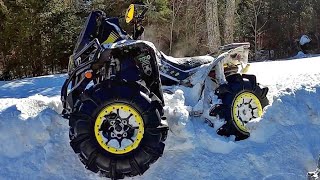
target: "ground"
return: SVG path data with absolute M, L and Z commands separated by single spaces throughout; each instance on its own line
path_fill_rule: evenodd
M 270 88 L 268 96 L 271 104 L 265 110 L 263 117 L 248 125 L 251 131 L 251 137 L 245 141 L 235 142 L 233 137 L 227 138 L 216 135 L 215 131 L 223 121 L 216 119 L 211 119 L 215 124 L 215 129 L 205 125 L 203 117 L 198 118 L 190 117 L 189 113 L 194 105 L 192 89 L 176 86 L 174 95 L 165 94 L 166 105 L 165 109 L 171 129 L 166 144 L 164 155 L 142 176 L 131 179 L 251 179 L 280 179 L 291 180 L 306 179 L 306 173 L 315 169 L 318 156 L 320 152 L 320 139 L 319 135 L 320 127 L 320 57 L 282 61 L 253 63 L 248 73 L 257 75 L 258 82 Z M 97 175 L 87 171 L 69 146 L 68 129 L 68 122 L 61 117 L 60 88 L 67 75 L 54 75 L 48 76 L 0 83 L 0 179 L 102 179 Z

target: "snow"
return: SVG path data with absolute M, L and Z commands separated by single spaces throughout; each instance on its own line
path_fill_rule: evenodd
M 227 138 L 216 135 L 216 130 L 223 124 L 222 120 L 206 116 L 198 117 L 189 116 L 192 112 L 198 109 L 203 109 L 204 114 L 208 114 L 209 108 L 206 103 L 199 103 L 199 100 L 208 101 L 204 98 L 196 96 L 201 90 L 199 84 L 192 88 L 177 86 L 171 87 L 173 94 L 164 94 L 166 105 L 165 109 L 169 122 L 170 129 L 164 154 L 143 176 L 128 179 L 244 179 L 262 179 L 271 180 L 283 179 L 287 180 L 306 179 L 307 172 L 315 170 L 317 158 L 320 151 L 320 139 L 319 135 L 320 127 L 320 57 L 293 60 L 255 63 L 251 64 L 249 73 L 257 75 L 258 82 L 269 87 L 270 91 L 268 97 L 271 103 L 265 110 L 264 116 L 247 125 L 251 132 L 251 137 L 245 141 L 235 142 L 233 137 Z M 61 117 L 60 89 L 66 76 L 62 75 L 56 75 L 0 83 L 0 179 L 104 179 L 85 169 L 69 145 L 68 130 L 68 122 Z M 212 93 L 209 88 L 204 90 L 208 97 L 214 102 L 220 102 Z M 214 128 L 208 127 L 204 122 L 205 117 L 214 122 Z M 210 86 L 210 81 L 206 81 L 207 85 Z
M 212 61 L 213 59 L 213 57 L 211 56 L 203 56 L 193 57 L 177 58 L 170 56 L 167 55 L 163 53 L 161 53 L 165 58 L 166 59 L 170 61 L 175 63 L 176 64 L 187 64 L 191 66 L 195 63 L 199 63 L 200 64 L 204 63 L 204 64 Z
M 285 60 L 299 59 L 306 58 L 319 57 L 320 55 L 320 54 L 305 54 L 301 51 L 300 51 L 297 53 L 298 54 L 290 58 L 289 58 Z
M 307 35 L 302 35 L 302 37 L 300 39 L 300 45 L 304 45 L 312 41 L 311 40 Z
M 294 59 L 305 58 L 309 56 L 309 55 L 306 54 L 301 51 L 300 51 L 297 53 L 298 54 L 291 58 Z

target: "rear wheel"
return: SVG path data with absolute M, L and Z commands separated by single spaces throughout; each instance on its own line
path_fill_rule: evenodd
M 219 87 L 215 92 L 222 101 L 222 104 L 217 105 L 212 108 L 210 112 L 210 116 L 218 116 L 226 120 L 226 124 L 219 128 L 217 133 L 226 136 L 235 135 L 237 140 L 242 140 L 248 138 L 250 134 L 248 130 L 245 125 L 250 121 L 256 118 L 261 117 L 263 112 L 263 108 L 268 105 L 269 102 L 266 96 L 269 88 L 261 88 L 256 82 L 256 77 L 253 75 L 247 75 L 233 74 L 235 75 L 228 76 L 227 79 L 228 84 L 225 84 Z
M 163 113 L 161 102 L 155 98 L 149 98 L 155 96 L 139 85 L 128 85 L 124 84 L 111 86 L 109 89 L 107 85 L 99 84 L 85 91 L 79 99 L 75 112 L 70 115 L 70 143 L 73 149 L 79 156 L 82 163 L 90 170 L 94 172 L 98 172 L 103 176 L 114 179 L 120 179 L 126 176 L 132 176 L 141 175 L 148 169 L 150 164 L 154 163 L 162 154 L 164 149 L 164 141 L 166 137 L 168 129 L 166 125 L 161 124 L 161 117 Z

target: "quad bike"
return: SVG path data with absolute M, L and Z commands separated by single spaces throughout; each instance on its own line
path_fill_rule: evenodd
M 145 41 L 137 40 L 143 31 L 141 23 L 147 10 L 147 6 L 134 4 L 129 7 L 124 20 L 133 25 L 133 36 L 128 35 L 119 25 L 119 18 L 108 18 L 102 11 L 93 11 L 89 16 L 76 44 L 73 54 L 69 59 L 68 76 L 61 90 L 61 98 L 63 105 L 63 117 L 69 120 L 69 131 L 70 145 L 87 169 L 113 179 L 119 179 L 143 174 L 163 153 L 168 131 L 168 127 L 164 111 L 163 84 L 168 85 L 178 84 L 190 87 L 195 86 L 195 80 L 202 84 L 209 77 L 219 86 L 215 91 L 221 100 L 223 104 L 215 105 L 210 113 L 213 116 L 219 116 L 225 119 L 227 123 L 220 129 L 219 134 L 228 135 L 236 135 L 240 140 L 249 135 L 244 125 L 248 121 L 261 115 L 262 109 L 267 103 L 266 95 L 268 88 L 260 88 L 254 75 L 238 74 L 238 65 L 246 64 L 249 46 L 247 43 L 224 46 L 221 50 L 225 52 L 215 58 L 214 55 L 184 59 L 171 59 L 156 49 L 152 43 Z

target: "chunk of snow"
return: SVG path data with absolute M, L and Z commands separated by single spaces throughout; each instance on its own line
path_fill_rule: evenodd
M 298 54 L 291 58 L 293 59 L 306 58 L 309 56 L 301 51 L 300 51 L 297 53 Z
M 302 37 L 300 39 L 300 45 L 304 45 L 311 42 L 311 39 L 306 35 L 302 35 Z

